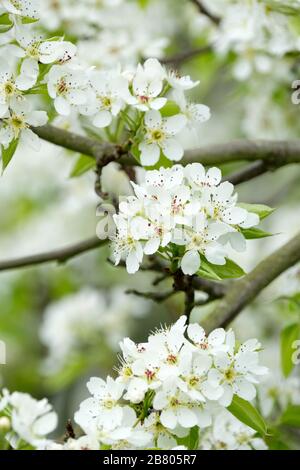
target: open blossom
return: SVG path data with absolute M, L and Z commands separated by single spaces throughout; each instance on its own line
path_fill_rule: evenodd
M 186 118 L 180 114 L 167 118 L 162 118 L 160 111 L 152 110 L 147 112 L 145 119 L 145 127 L 146 133 L 143 141 L 140 143 L 139 148 L 141 152 L 141 165 L 148 166 L 154 165 L 159 161 L 161 150 L 168 159 L 177 161 L 181 159 L 184 153 L 181 144 L 174 138 L 184 127 L 186 123 Z
M 64 116 L 68 116 L 71 112 L 72 106 L 81 106 L 86 104 L 87 100 L 87 96 L 86 89 L 88 81 L 87 76 L 82 69 L 73 67 L 69 65 L 54 65 L 51 69 L 47 77 L 47 82 L 48 92 L 50 96 L 54 101 L 55 108 L 58 113 Z
M 169 169 L 163 169 L 145 172 L 144 182 L 138 185 L 133 183 L 135 196 L 130 196 L 120 204 L 119 213 L 114 216 L 116 228 L 116 235 L 111 236 L 116 264 L 123 258 L 126 262 L 128 272 L 133 273 L 137 271 L 143 260 L 143 254 L 153 254 L 162 249 L 167 249 L 171 243 L 178 245 L 183 252 L 180 262 L 181 268 L 185 274 L 193 275 L 200 269 L 203 257 L 212 264 L 225 266 L 230 247 L 239 252 L 246 250 L 246 241 L 241 230 L 257 225 L 260 220 L 258 215 L 250 212 L 237 204 L 237 194 L 234 194 L 234 186 L 227 182 L 221 183 L 221 171 L 217 168 L 211 168 L 207 172 L 199 162 L 185 167 L 176 165 Z M 157 145 L 151 144 L 147 149 L 150 153 Z M 160 116 L 159 121 L 162 127 L 166 124 Z M 155 114 L 159 111 L 151 111 L 145 115 Z M 169 120 L 178 120 L 176 115 Z M 170 121 L 167 126 L 174 122 Z
M 91 87 L 90 94 L 87 104 L 81 108 L 81 113 L 91 117 L 93 125 L 96 127 L 103 128 L 109 126 L 112 122 L 113 118 L 118 115 L 125 105 L 125 101 L 129 94 L 128 87 L 128 81 L 118 73 L 112 72 L 92 72 L 90 76 L 89 81 Z
M 153 109 L 157 110 L 163 107 L 167 101 L 167 97 L 159 97 L 163 89 L 163 84 L 165 77 L 165 71 L 157 59 L 147 59 L 143 66 L 139 64 L 136 72 L 132 80 L 132 96 L 128 97 L 127 103 L 134 106 L 141 111 L 148 111 L 149 109 Z
M 57 425 L 57 415 L 53 410 L 47 399 L 37 401 L 28 394 L 16 392 L 10 394 L 6 391 L 4 391 L 4 407 L 8 409 L 11 423 L 11 428 L 13 433 L 10 437 L 10 441 L 13 446 L 17 448 L 20 439 L 36 447 L 43 445 L 47 442 L 47 435 L 53 432 Z
M 235 338 L 233 332 L 231 333 L 230 346 L 228 352 L 221 352 L 217 353 L 214 359 L 215 369 L 210 371 L 208 380 L 214 385 L 219 384 L 223 389 L 223 393 L 219 401 L 224 406 L 229 406 L 232 401 L 233 395 L 235 394 L 246 400 L 251 401 L 256 397 L 256 390 L 254 384 L 258 383 L 258 377 L 267 373 L 268 369 L 259 365 L 259 352 L 261 345 L 255 340 L 249 340 L 239 347 L 238 352 L 235 352 Z
M 208 429 L 204 431 L 202 440 L 201 441 L 201 450 L 266 450 L 268 449 L 263 439 L 257 437 L 255 431 L 242 423 L 230 414 L 229 411 L 216 409 L 212 426 Z
M 47 123 L 48 118 L 45 111 L 38 111 L 32 110 L 31 104 L 24 99 L 22 100 L 15 100 L 11 105 L 10 111 L 2 120 L 0 127 L 0 144 L 5 148 L 7 148 L 13 140 L 19 139 L 35 150 L 39 150 L 40 146 L 40 142 L 39 138 L 30 128 L 30 126 L 41 126 Z
M 29 89 L 36 84 L 37 75 L 34 76 L 27 72 L 26 68 L 26 64 L 22 64 L 19 75 L 17 75 L 13 67 L 3 60 L 0 65 L 0 117 L 4 117 L 8 111 L 10 105 L 16 98 L 21 97 L 23 92 Z
M 37 80 L 39 73 L 39 64 L 52 64 L 57 63 L 62 64 L 72 59 L 76 52 L 76 46 L 69 42 L 61 40 L 57 40 L 49 41 L 45 40 L 40 36 L 34 34 L 29 30 L 23 26 L 16 27 L 16 36 L 17 44 L 11 44 L 6 47 L 7 52 L 10 53 L 17 58 L 22 60 L 21 71 L 19 81 L 22 79 L 25 83 L 27 87 L 23 84 L 23 89 L 27 89 L 33 86 Z
M 21 16 L 33 19 L 37 19 L 39 15 L 39 0 L 1 0 L 0 3 L 0 7 L 4 9 L 8 12 L 12 14 Z
M 83 429 L 87 432 L 92 425 L 103 426 L 107 429 L 112 429 L 121 424 L 123 413 L 123 407 L 117 403 L 123 395 L 124 387 L 121 383 L 115 381 L 110 377 L 108 377 L 106 382 L 99 378 L 90 378 L 90 380 L 87 385 L 88 389 L 92 396 L 92 397 L 82 402 L 81 406 L 76 419 Z M 81 421 L 81 416 L 84 414 L 87 418 L 84 424 Z

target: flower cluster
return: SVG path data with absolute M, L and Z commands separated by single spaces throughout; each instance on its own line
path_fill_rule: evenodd
M 116 448 L 143 448 L 148 447 L 171 448 L 177 445 L 177 439 L 188 435 L 190 429 L 197 425 L 201 430 L 211 425 L 214 406 L 218 406 L 223 409 L 231 404 L 234 394 L 251 401 L 257 393 L 253 383 L 257 383 L 257 377 L 266 373 L 266 369 L 258 364 L 260 344 L 255 340 L 250 340 L 237 348 L 234 334 L 231 330 L 227 333 L 222 329 L 215 330 L 207 337 L 203 329 L 197 324 L 186 325 L 186 317 L 181 317 L 171 328 L 161 329 L 150 336 L 147 343 L 136 344 L 127 338 L 121 344 L 123 355 L 118 377 L 115 381 L 109 376 L 106 381 L 99 378 L 92 378 L 87 385 L 92 396 L 82 403 L 79 410 L 75 415 L 75 420 L 88 436 L 94 436 L 100 444 Z
M 259 449 L 265 447 L 261 439 L 256 439 L 252 430 L 228 418 L 228 412 L 216 426 L 215 416 L 225 410 L 232 402 L 234 395 L 250 401 L 255 398 L 258 378 L 266 373 L 267 369 L 259 364 L 259 353 L 261 346 L 255 338 L 237 346 L 233 330 L 216 329 L 207 336 L 202 327 L 197 324 L 186 325 L 186 317 L 182 316 L 174 325 L 159 330 L 150 335 L 146 343 L 137 344 L 126 337 L 120 344 L 123 353 L 116 380 L 110 377 L 105 380 L 93 376 L 87 384 L 91 397 L 83 401 L 74 418 L 85 434 L 78 439 L 70 439 L 63 445 L 45 438 L 56 426 L 57 417 L 46 400 L 36 401 L 26 394 L 16 393 L 10 394 L 4 390 L 0 405 L 0 433 L 5 431 L 7 440 L 15 448 L 20 448 L 26 444 L 39 449 L 55 450 L 96 449 L 108 448 L 115 449 L 173 449 L 180 445 L 187 445 L 184 440 L 195 426 L 199 429 L 199 448 L 217 447 L 220 439 L 227 448 L 248 447 Z
M 56 65 L 52 67 L 46 78 L 49 96 L 54 100 L 55 109 L 59 114 L 68 116 L 73 111 L 85 117 L 94 127 L 102 129 L 111 126 L 114 130 L 120 120 L 125 123 L 134 143 L 134 147 L 143 166 L 154 166 L 159 160 L 162 154 L 171 160 L 180 160 L 183 155 L 183 149 L 176 137 L 185 127 L 208 120 L 210 116 L 209 108 L 204 105 L 186 102 L 184 92 L 197 86 L 199 82 L 194 82 L 188 77 L 178 77 L 172 72 L 167 72 L 157 59 L 148 59 L 143 65 L 139 64 L 135 71 L 107 70 L 109 71 L 88 70 L 73 62 L 63 65 Z M 164 117 L 165 112 L 171 113 L 170 117 Z
M 9 34 L 1 40 L 0 52 L 1 63 L 0 72 L 0 142 L 2 153 L 3 167 L 7 166 L 15 151 L 20 140 L 24 141 L 34 149 L 39 149 L 39 139 L 31 128 L 44 125 L 48 119 L 47 112 L 35 110 L 36 102 L 36 95 L 47 97 L 58 115 L 69 117 L 72 113 L 83 128 L 92 127 L 101 137 L 101 129 L 110 128 L 105 138 L 117 142 L 123 139 L 125 127 L 134 156 L 144 165 L 155 165 L 162 155 L 171 160 L 180 160 L 183 155 L 183 150 L 176 136 L 184 129 L 197 123 L 206 121 L 211 116 L 207 106 L 187 102 L 184 92 L 195 87 L 200 82 L 194 82 L 188 77 L 180 77 L 164 68 L 157 59 L 149 59 L 142 65 L 135 67 L 130 65 L 123 69 L 116 67 L 90 67 L 80 61 L 77 55 L 77 47 L 72 43 L 56 37 L 45 39 L 31 23 L 38 13 L 32 1 L 4 3 L 12 22 L 8 24 Z M 20 22 L 19 15 L 28 19 Z
M 114 257 L 117 265 L 122 257 L 126 259 L 128 273 L 135 273 L 139 268 L 144 254 L 149 255 L 160 252 L 162 256 L 172 260 L 175 251 L 182 269 L 185 274 L 193 275 L 200 269 L 203 258 L 214 265 L 225 265 L 229 252 L 229 245 L 234 249 L 240 252 L 245 250 L 246 244 L 243 230 L 258 224 L 260 219 L 258 215 L 248 211 L 244 208 L 237 205 L 237 194 L 234 194 L 234 186 L 228 182 L 221 182 L 221 171 L 217 168 L 211 168 L 207 172 L 199 162 L 185 166 L 176 165 L 169 169 L 163 169 L 146 172 L 144 181 L 141 185 L 133 184 L 135 195 L 120 203 L 118 214 L 114 215 L 114 220 L 117 230 L 116 236 L 110 235 L 113 241 Z
M 104 68 L 110 68 L 118 64 L 126 65 L 135 64 L 143 57 L 161 57 L 168 43 L 167 34 L 173 31 L 173 18 L 166 2 L 143 2 L 127 0 L 111 0 L 107 1 L 91 0 L 56 0 L 54 5 L 52 0 L 43 0 L 43 9 L 41 13 L 41 26 L 51 34 L 58 31 L 64 31 L 66 35 L 78 38 L 78 54 L 81 61 L 88 65 Z M 151 21 L 155 16 L 155 22 Z
M 239 80 L 246 80 L 254 71 L 263 74 L 271 73 L 275 58 L 280 58 L 289 52 L 299 50 L 299 38 L 290 15 L 299 13 L 299 2 L 294 0 L 268 0 L 264 1 L 256 0 L 205 0 L 208 10 L 214 13 L 220 20 L 218 27 L 214 29 L 212 36 L 216 52 L 223 55 L 233 51 L 237 58 L 233 66 L 233 75 Z

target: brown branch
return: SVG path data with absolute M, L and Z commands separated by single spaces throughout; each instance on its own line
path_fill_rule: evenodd
M 224 298 L 220 300 L 215 310 L 203 321 L 203 325 L 206 330 L 210 331 L 218 327 L 225 327 L 234 320 L 236 316 L 260 294 L 260 292 L 285 271 L 300 261 L 300 233 L 290 241 L 265 259 L 251 272 L 243 278 L 234 282 L 228 290 Z
M 257 161 L 252 164 L 241 169 L 232 174 L 227 176 L 223 178 L 223 181 L 228 181 L 232 183 L 234 185 L 243 184 L 241 183 L 247 182 L 269 171 L 269 168 L 264 161 Z
M 163 302 L 172 296 L 176 294 L 176 292 L 172 290 L 164 293 L 150 292 L 142 292 L 132 289 L 126 291 L 126 294 L 130 294 L 148 299 L 158 303 L 162 303 Z
M 19 268 L 23 268 L 47 263 L 51 262 L 55 262 L 62 263 L 66 262 L 70 259 L 100 247 L 104 246 L 107 242 L 107 240 L 101 240 L 96 237 L 89 239 L 84 241 L 70 246 L 55 250 L 38 254 L 4 261 L 0 261 L 0 271 L 7 271 Z
M 200 162 L 206 166 L 216 165 L 240 161 L 246 161 L 253 162 L 259 160 L 267 162 L 269 168 L 275 169 L 288 164 L 296 163 L 300 163 L 300 140 L 281 141 L 261 140 L 253 141 L 243 140 L 220 144 L 208 145 L 200 148 L 186 151 L 182 163 Z
M 163 59 L 160 59 L 160 62 L 165 65 L 169 65 L 177 67 L 183 63 L 187 61 L 191 60 L 196 57 L 202 55 L 209 53 L 213 50 L 213 46 L 211 45 L 206 45 L 201 47 L 193 49 L 188 50 Z
M 219 299 L 223 297 L 226 293 L 228 289 L 229 284 L 226 282 L 220 282 L 212 281 L 197 277 L 194 276 L 192 279 L 192 284 L 195 290 L 198 290 L 208 294 L 211 299 Z
M 203 165 L 210 166 L 240 161 L 248 161 L 252 162 L 261 161 L 265 162 L 267 171 L 274 170 L 282 166 L 295 163 L 300 163 L 300 140 L 282 141 L 273 141 L 263 140 L 253 141 L 241 140 L 223 144 L 204 146 L 198 149 L 186 151 L 181 164 L 186 164 L 200 161 Z M 33 129 L 35 133 L 43 139 L 47 141 L 65 148 L 97 158 L 99 163 L 102 159 L 111 159 L 112 155 L 122 163 L 129 165 L 137 165 L 137 161 L 132 156 L 128 155 L 128 149 L 112 144 L 104 144 L 92 139 L 85 137 L 48 125 Z
M 211 21 L 217 25 L 219 25 L 221 21 L 221 18 L 211 13 L 207 7 L 205 6 L 201 0 L 191 0 L 198 9 L 200 13 L 208 17 Z

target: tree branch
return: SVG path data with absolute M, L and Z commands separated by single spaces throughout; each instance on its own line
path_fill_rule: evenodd
M 201 162 L 204 165 L 208 166 L 228 163 L 240 161 L 255 161 L 259 160 L 263 161 L 267 164 L 269 169 L 275 169 L 281 166 L 294 163 L 300 163 L 300 140 L 282 141 L 256 140 L 258 141 L 241 140 L 223 144 L 209 145 L 196 149 L 186 151 L 183 159 L 183 163 Z
M 222 300 L 221 299 L 216 308 L 203 322 L 203 326 L 208 332 L 219 327 L 225 327 L 234 320 L 237 315 L 256 298 L 258 294 L 281 274 L 288 269 L 300 261 L 300 233 L 290 241 L 265 259 L 251 272 L 243 278 L 233 283 Z
M 43 264 L 55 261 L 59 263 L 63 263 L 74 257 L 103 246 L 107 243 L 107 240 L 100 240 L 99 238 L 95 237 L 84 241 L 64 248 L 25 257 L 23 257 L 5 261 L 0 261 L 0 271 L 7 271 L 12 270 L 18 268 L 23 268 L 31 266 Z
M 76 134 L 51 125 L 46 125 L 41 127 L 33 127 L 32 131 L 36 133 L 42 139 L 61 147 L 95 158 L 98 162 L 102 161 L 104 164 L 106 159 L 112 159 L 113 156 L 115 160 L 128 152 L 119 145 L 108 143 L 102 143 L 94 139 Z
M 209 295 L 210 299 L 219 299 L 225 296 L 226 293 L 228 289 L 229 284 L 226 282 L 220 282 L 212 281 L 194 276 L 192 279 L 192 284 L 194 289 L 197 290 L 204 292 Z
M 170 65 L 176 67 L 177 67 L 184 62 L 185 62 L 194 58 L 195 57 L 208 53 L 212 51 L 212 45 L 206 45 L 201 47 L 193 49 L 188 50 L 163 59 L 160 59 L 160 62 L 165 65 Z
M 245 167 L 230 175 L 223 178 L 223 181 L 228 181 L 232 183 L 233 185 L 237 185 L 242 183 L 247 182 L 269 171 L 268 166 L 265 162 L 261 161 L 258 161 Z
M 181 164 L 186 164 L 196 162 L 200 162 L 204 165 L 209 166 L 240 161 L 250 161 L 254 162 L 258 160 L 265 162 L 266 171 L 273 170 L 282 166 L 295 163 L 300 163 L 300 140 L 288 141 L 272 141 L 264 140 L 252 141 L 242 140 L 224 144 L 204 146 L 198 149 L 190 150 L 186 151 Z M 127 150 L 119 146 L 108 143 L 104 144 L 92 139 L 75 134 L 49 125 L 37 128 L 33 128 L 33 131 L 43 139 L 47 141 L 70 150 L 94 157 L 99 160 L 110 157 L 114 151 L 116 159 L 120 158 L 120 161 L 130 165 L 137 165 L 137 161 L 133 157 L 127 156 Z
M 200 13 L 208 17 L 211 21 L 217 25 L 219 25 L 221 21 L 221 18 L 218 17 L 210 12 L 202 2 L 201 0 L 191 0 L 195 5 L 198 9 Z
M 148 299 L 158 303 L 162 303 L 163 302 L 171 297 L 176 294 L 176 292 L 172 290 L 164 293 L 152 292 L 142 292 L 135 290 L 130 289 L 126 291 L 126 294 L 130 294 Z

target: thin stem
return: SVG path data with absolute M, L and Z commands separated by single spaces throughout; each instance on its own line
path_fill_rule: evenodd
M 19 268 L 23 268 L 31 266 L 39 265 L 51 262 L 55 262 L 62 263 L 66 262 L 70 259 L 85 253 L 94 249 L 99 248 L 107 244 L 107 240 L 101 240 L 95 237 L 79 243 L 66 247 L 38 254 L 4 261 L 0 261 L 0 271 L 7 271 Z
M 201 0 L 191 0 L 195 5 L 198 9 L 200 13 L 208 17 L 211 21 L 217 25 L 219 25 L 221 21 L 221 18 L 218 17 L 210 12 L 210 10 L 205 6 Z

